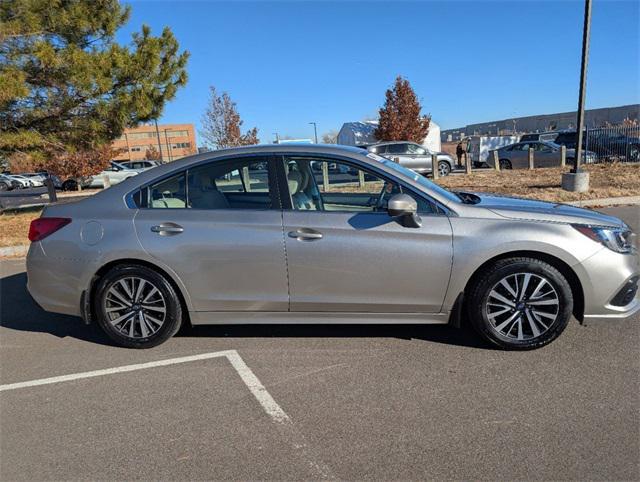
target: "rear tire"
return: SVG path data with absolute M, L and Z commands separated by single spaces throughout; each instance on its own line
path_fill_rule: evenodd
M 444 161 L 440 161 L 438 164 L 438 172 L 440 177 L 445 177 L 449 175 L 451 171 L 451 166 L 448 162 Z
M 121 265 L 112 269 L 98 281 L 93 300 L 93 311 L 98 323 L 107 336 L 120 346 L 130 348 L 150 348 L 161 344 L 173 336 L 180 328 L 182 321 L 182 309 L 179 297 L 172 285 L 164 276 L 147 267 L 138 265 Z
M 499 165 L 501 170 L 510 170 L 512 169 L 512 165 L 509 159 L 500 159 L 499 161 Z
M 545 262 L 535 258 L 520 257 L 499 260 L 474 280 L 470 287 L 467 308 L 470 320 L 475 330 L 485 339 L 501 348 L 511 350 L 527 350 L 541 347 L 551 342 L 564 331 L 572 314 L 573 300 L 571 288 L 565 277 L 556 268 Z

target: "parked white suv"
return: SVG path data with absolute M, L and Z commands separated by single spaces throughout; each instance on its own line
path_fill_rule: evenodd
M 419 173 L 424 175 L 432 173 L 432 155 L 437 155 L 438 165 L 438 172 L 441 177 L 446 176 L 452 171 L 455 161 L 449 154 L 441 152 L 432 152 L 423 146 L 416 143 L 404 141 L 394 141 L 375 144 L 367 147 L 369 151 L 387 158 Z

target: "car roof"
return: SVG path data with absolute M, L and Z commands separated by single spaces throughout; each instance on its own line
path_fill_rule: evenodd
M 385 145 L 389 145 L 401 143 L 419 144 L 415 142 L 402 140 L 403 141 L 388 141 L 372 144 L 367 147 L 372 147 Z

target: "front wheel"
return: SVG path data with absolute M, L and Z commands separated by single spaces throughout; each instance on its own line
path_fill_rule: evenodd
M 504 349 L 519 350 L 534 349 L 548 344 L 560 335 L 567 325 L 573 309 L 573 300 L 571 288 L 564 276 L 554 267 L 540 259 L 522 257 L 505 259 L 498 261 L 476 279 L 470 288 L 467 308 L 470 319 L 476 331 L 490 342 Z
M 181 303 L 175 290 L 165 277 L 153 270 L 143 265 L 116 266 L 99 280 L 94 297 L 93 309 L 99 325 L 108 336 L 120 346 L 131 348 L 151 348 L 164 342 L 174 335 L 180 327 L 182 319 Z

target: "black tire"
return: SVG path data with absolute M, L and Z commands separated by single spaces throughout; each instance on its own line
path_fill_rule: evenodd
M 512 168 L 512 164 L 510 160 L 506 159 L 500 159 L 499 161 L 499 165 L 501 170 L 511 170 Z
M 0 191 L 6 191 L 10 190 L 10 186 L 6 183 L 2 181 L 0 181 Z
M 439 161 L 438 164 L 438 172 L 440 177 L 445 177 L 449 175 L 452 169 L 450 164 L 448 162 L 444 161 Z
M 77 183 L 76 181 L 72 179 L 67 179 L 69 180 L 64 181 L 62 185 L 62 190 L 65 191 L 70 191 L 77 190 Z
M 99 325 L 109 338 L 122 347 L 144 349 L 154 347 L 163 343 L 174 335 L 179 329 L 182 323 L 182 308 L 179 297 L 171 283 L 162 275 L 148 267 L 137 265 L 123 265 L 115 267 L 100 278 L 96 287 L 92 305 L 92 310 Z M 119 330 L 110 320 L 120 314 L 113 315 L 105 310 L 108 301 L 107 296 L 109 290 L 122 280 L 131 280 L 132 278 L 141 279 L 155 287 L 161 295 L 165 311 L 163 322 L 155 332 L 145 337 L 141 332 L 138 336 L 130 337 Z M 136 332 L 141 331 L 140 320 Z M 143 308 L 139 307 L 138 311 L 147 312 Z M 137 315 L 133 315 L 134 320 Z
M 514 350 L 527 350 L 541 347 L 551 342 L 561 334 L 567 326 L 573 310 L 573 298 L 571 288 L 565 277 L 556 268 L 545 262 L 534 258 L 518 257 L 499 260 L 476 278 L 469 288 L 466 306 L 469 318 L 475 330 L 485 339 L 503 349 Z M 521 276 L 521 287 L 525 284 L 524 301 L 515 303 L 515 298 L 509 299 L 515 305 L 500 318 L 493 313 L 495 326 L 489 318 L 489 299 L 495 300 L 490 303 L 494 310 L 502 301 L 496 302 L 492 293 L 494 289 L 505 298 L 510 296 L 507 291 L 502 291 L 501 281 L 507 279 L 517 280 Z M 528 273 L 531 280 L 544 279 L 553 290 L 551 297 L 557 299 L 557 303 L 544 307 L 528 305 L 527 300 L 534 305 L 542 305 L 541 301 L 533 302 L 526 297 L 532 295 L 531 287 L 538 283 L 524 284 L 524 277 Z M 544 318 L 531 314 L 531 310 L 541 310 L 556 317 L 546 326 L 536 322 Z M 504 329 L 513 330 L 506 334 L 497 329 L 508 319 L 514 316 L 518 317 L 514 320 L 521 323 L 508 325 Z M 520 335 L 529 338 L 519 340 Z M 534 330 L 541 332 L 536 337 Z M 549 319 L 545 315 L 544 322 Z M 531 297 L 536 301 L 540 298 Z M 520 307 L 524 303 L 525 307 Z M 541 330 L 545 326 L 545 331 Z

